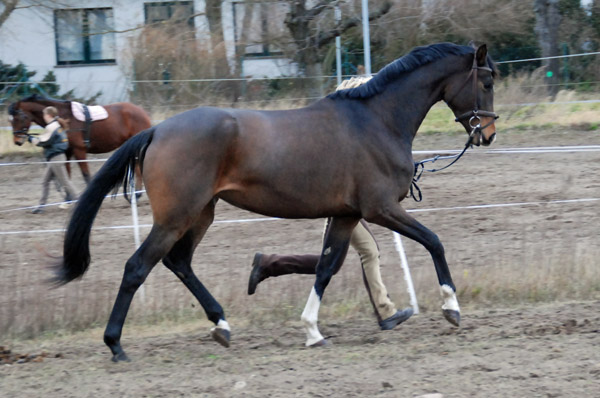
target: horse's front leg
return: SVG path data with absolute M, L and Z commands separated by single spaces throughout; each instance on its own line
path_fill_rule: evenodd
M 379 206 L 376 213 L 369 215 L 364 215 L 366 220 L 390 229 L 423 245 L 429 252 L 432 257 L 436 271 L 440 287 L 441 294 L 444 301 L 442 308 L 444 317 L 453 325 L 459 326 L 460 322 L 460 310 L 456 296 L 456 289 L 452 280 L 445 256 L 444 248 L 437 235 L 411 217 L 399 204 L 395 203 L 388 206 Z
M 79 162 L 79 166 L 81 170 L 86 185 L 90 185 L 89 184 L 91 180 L 91 175 L 87 162 L 85 162 L 86 158 L 86 153 L 85 149 L 79 148 L 75 148 L 73 151 L 74 156 Z
M 301 317 L 307 336 L 306 346 L 317 346 L 326 344 L 326 341 L 319 331 L 317 324 L 318 318 L 318 314 L 324 291 L 331 279 L 333 274 L 337 272 L 341 266 L 348 250 L 350 237 L 354 228 L 360 219 L 353 218 L 333 218 L 328 225 L 324 240 L 323 249 L 316 270 L 316 279 Z

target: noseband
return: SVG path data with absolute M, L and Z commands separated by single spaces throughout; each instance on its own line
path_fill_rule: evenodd
M 478 91 L 477 87 L 478 77 L 478 70 L 483 70 L 492 72 L 492 69 L 488 67 L 478 66 L 477 63 L 476 56 L 474 56 L 473 65 L 467 78 L 460 88 L 451 99 L 453 99 L 460 93 L 471 77 L 472 77 L 472 82 L 474 102 L 473 109 L 456 117 L 454 122 L 460 122 L 468 118 L 469 119 L 468 123 L 472 130 L 469 137 L 472 137 L 478 130 L 479 132 L 495 122 L 499 117 L 495 112 L 478 109 Z M 480 116 L 493 118 L 491 119 L 493 120 L 484 126 L 481 126 L 481 121 Z M 445 102 L 449 104 L 450 100 Z

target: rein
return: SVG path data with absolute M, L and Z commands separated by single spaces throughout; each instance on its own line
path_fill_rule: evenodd
M 479 66 L 477 64 L 476 56 L 474 56 L 473 65 L 467 78 L 456 93 L 445 103 L 448 103 L 459 94 L 471 78 L 473 82 L 474 105 L 473 109 L 456 117 L 454 122 L 459 122 L 468 118 L 468 122 L 471 129 L 468 139 L 462 151 L 458 155 L 444 156 L 438 155 L 432 158 L 425 159 L 419 162 L 414 162 L 414 172 L 409 193 L 412 198 L 417 202 L 422 202 L 422 193 L 417 184 L 424 172 L 435 172 L 443 170 L 451 166 L 459 160 L 466 152 L 469 147 L 472 147 L 472 140 L 475 133 L 480 132 L 496 121 L 499 117 L 495 112 L 482 110 L 478 110 L 478 101 L 477 78 L 478 70 L 484 70 L 492 72 L 492 68 Z M 425 164 L 430 162 L 433 163 L 439 159 L 455 159 L 445 166 L 437 169 L 426 169 Z M 480 116 L 492 118 L 492 121 L 481 127 L 481 120 Z

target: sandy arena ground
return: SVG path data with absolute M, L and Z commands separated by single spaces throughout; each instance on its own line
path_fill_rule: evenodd
M 122 343 L 133 362 L 114 364 L 102 340 L 102 331 L 119 285 L 124 263 L 134 250 L 131 229 L 99 229 L 92 234 L 92 266 L 82 281 L 49 291 L 43 281 L 49 276 L 45 254 L 59 255 L 62 242 L 60 230 L 66 223 L 68 211 L 52 208 L 42 215 L 6 210 L 37 204 L 42 169 L 38 166 L 0 167 L 0 323 L 7 336 L 0 336 L 0 344 L 14 353 L 38 355 L 37 360 L 0 365 L 0 397 L 236 397 L 411 397 L 437 393 L 447 397 L 589 397 L 600 396 L 600 297 L 587 301 L 560 300 L 533 305 L 490 304 L 490 308 L 463 308 L 461 328 L 451 327 L 440 314 L 435 275 L 429 254 L 415 243 L 404 241 L 415 281 L 422 306 L 422 312 L 393 331 L 381 332 L 369 311 L 332 314 L 325 311 L 335 303 L 366 301 L 355 252 L 350 253 L 343 269 L 328 286 L 320 320 L 321 331 L 332 343 L 324 349 L 303 348 L 304 336 L 296 307 L 305 303 L 313 279 L 305 276 L 271 279 L 261 284 L 255 296 L 244 296 L 250 263 L 255 251 L 300 253 L 319 251 L 322 220 L 283 220 L 233 224 L 215 223 L 196 252 L 194 270 L 224 307 L 232 326 L 232 346 L 226 350 L 208 337 L 210 325 L 185 288 L 160 265 L 147 281 L 145 305 L 136 300 L 130 314 L 133 323 L 125 325 Z M 455 280 L 464 281 L 468 272 L 480 274 L 497 267 L 514 266 L 523 268 L 522 279 L 543 278 L 545 269 L 529 269 L 530 265 L 583 259 L 595 262 L 599 254 L 600 201 L 579 203 L 524 205 L 506 208 L 424 211 L 413 215 L 441 236 Z M 536 154 L 483 154 L 484 148 L 475 148 L 449 170 L 424 176 L 420 185 L 425 198 L 420 204 L 406 199 L 405 208 L 418 210 L 501 203 L 536 202 L 600 197 L 600 152 Z M 499 132 L 497 148 L 562 145 L 600 145 L 598 132 L 559 130 Z M 381 248 L 382 272 L 392 298 L 400 307 L 408 304 L 403 279 L 390 233 L 374 226 Z M 131 225 L 129 206 L 121 199 L 105 201 L 93 227 Z M 463 135 L 419 135 L 414 149 L 459 149 L 465 141 Z M 73 318 L 95 323 L 98 327 L 75 334 L 39 336 L 38 329 L 59 327 L 64 319 L 73 327 Z M 180 323 L 147 321 L 148 315 L 171 307 L 178 311 L 193 311 L 192 318 Z M 217 221 L 263 217 L 223 205 L 218 206 Z M 140 203 L 140 224 L 152 223 L 146 197 Z M 569 275 L 573 282 L 587 275 Z M 2 162 L 24 160 L 13 156 Z M 75 181 L 83 187 L 78 170 Z M 54 191 L 50 200 L 61 199 Z

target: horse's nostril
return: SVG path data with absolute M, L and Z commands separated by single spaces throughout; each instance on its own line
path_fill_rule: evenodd
M 496 137 L 496 133 L 494 133 L 488 138 L 483 137 L 482 142 L 483 146 L 488 146 L 492 144 L 495 141 Z

